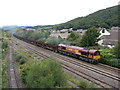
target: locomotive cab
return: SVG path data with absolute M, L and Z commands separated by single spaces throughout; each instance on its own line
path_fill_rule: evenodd
M 100 53 L 101 52 L 97 51 L 92 55 L 94 55 L 93 59 L 98 60 L 100 59 Z
M 95 64 L 99 63 L 100 57 L 100 52 L 96 50 L 89 50 L 89 56 L 88 57 L 90 62 L 94 63 Z

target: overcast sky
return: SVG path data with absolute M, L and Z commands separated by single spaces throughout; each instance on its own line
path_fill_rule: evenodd
M 63 23 L 78 17 L 85 16 L 96 11 L 117 5 L 118 5 L 119 0 L 0 0 L 0 26 L 9 25 L 29 25 L 51 25 L 56 24 Z

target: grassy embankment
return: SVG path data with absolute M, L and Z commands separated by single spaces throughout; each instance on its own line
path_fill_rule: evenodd
M 7 71 L 8 67 L 7 64 L 6 57 L 8 50 L 8 42 L 10 41 L 10 37 L 9 33 L 5 32 L 1 30 L 0 29 L 1 33 L 0 34 L 2 35 L 0 35 L 3 39 L 3 43 L 1 38 L 0 45 L 1 46 L 0 51 L 1 51 L 0 56 L 1 66 L 0 64 L 1 73 L 0 71 L 1 78 L 0 76 L 1 82 L 3 84 L 0 84 L 0 88 L 8 88 L 8 76 Z M 2 36 L 3 34 L 4 36 L 5 37 Z

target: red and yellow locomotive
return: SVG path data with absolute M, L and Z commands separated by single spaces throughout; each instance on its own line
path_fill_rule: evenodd
M 97 64 L 99 62 L 100 58 L 100 52 L 96 50 L 90 50 L 92 49 L 88 50 L 90 49 L 85 49 L 81 47 L 73 46 L 66 45 L 62 44 L 59 44 L 58 47 L 58 52 L 72 56 L 76 57 L 82 60 L 87 61 L 91 63 Z

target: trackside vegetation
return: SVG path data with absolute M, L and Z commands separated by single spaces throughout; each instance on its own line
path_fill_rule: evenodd
M 30 71 L 22 70 L 24 71 L 28 72 L 27 73 L 25 80 L 26 82 L 26 86 L 30 88 L 59 88 L 66 87 L 66 77 L 65 79 L 62 69 L 61 71 L 61 66 L 55 62 L 51 61 L 53 60 L 47 59 L 46 60 L 44 59 L 42 60 L 41 61 L 41 62 L 36 64 L 32 64 L 32 65 L 29 70 Z
M 64 88 L 68 87 L 67 80 L 61 67 L 56 61 L 56 60 L 51 59 L 47 59 L 39 58 L 35 55 L 29 51 L 28 50 L 24 50 L 24 53 L 22 48 L 18 47 L 21 50 L 18 50 L 14 51 L 14 54 L 16 58 L 16 60 L 18 63 L 19 67 L 18 67 L 20 71 L 21 75 L 21 78 L 23 83 L 26 89 L 27 88 Z M 29 55 L 30 53 L 30 57 Z
M 1 85 L 3 86 L 0 86 L 1 89 L 1 87 L 4 88 L 8 88 L 8 73 L 7 75 L 8 71 L 7 73 L 8 66 L 7 65 L 6 56 L 8 52 L 8 44 L 10 36 L 8 32 L 4 32 L 4 30 L 2 30 L 2 34 L 5 36 L 1 38 L 3 38 L 2 42 L 1 40 L 2 44 L 1 42 L 2 46 L 1 44 L 2 49 L 1 47 L 2 54 L 1 52 L 2 56 L 1 58 L 2 60 L 2 67 L 1 66 L 0 68 L 2 68 L 1 71 L 2 69 L 2 84 Z
M 64 74 L 61 68 L 61 66 L 52 60 L 50 59 L 41 59 L 43 60 L 31 61 L 26 63 L 20 66 L 21 73 L 22 79 L 23 82 L 26 88 L 58 88 L 67 87 L 66 84 L 67 86 L 66 77 L 65 79 Z

